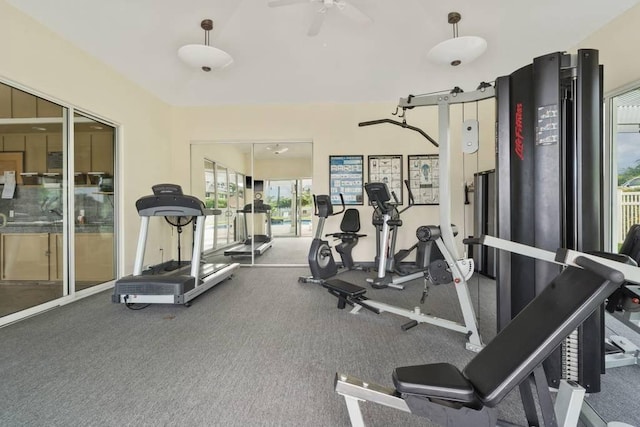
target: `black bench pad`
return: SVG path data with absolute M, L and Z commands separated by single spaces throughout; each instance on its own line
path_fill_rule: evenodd
M 331 279 L 323 283 L 323 286 L 330 290 L 332 290 L 349 297 L 360 296 L 366 292 L 366 288 L 357 285 L 338 279 Z
M 427 397 L 438 398 L 460 402 L 468 403 L 475 402 L 476 398 L 472 384 L 465 378 L 458 368 L 448 363 L 437 363 L 431 364 L 395 368 L 392 378 L 397 391 L 404 394 L 421 395 Z

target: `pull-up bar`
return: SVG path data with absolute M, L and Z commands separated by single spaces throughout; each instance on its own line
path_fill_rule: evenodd
M 383 119 L 363 122 L 358 123 L 359 127 L 375 125 L 386 123 L 395 125 L 418 132 L 419 133 L 428 140 L 436 147 L 439 147 L 439 145 L 436 141 L 420 128 L 410 125 L 408 125 L 405 121 L 401 122 L 385 118 L 387 119 Z

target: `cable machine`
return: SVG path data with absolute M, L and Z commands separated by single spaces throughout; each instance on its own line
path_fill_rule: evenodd
M 338 308 L 344 308 L 346 304 L 352 305 L 354 314 L 363 307 L 376 313 L 389 312 L 412 320 L 402 327 L 408 329 L 420 323 L 427 323 L 463 333 L 467 336 L 466 348 L 473 351 L 480 351 L 484 345 L 482 341 L 467 282 L 473 273 L 473 260 L 460 257 L 454 239 L 454 232 L 451 220 L 451 198 L 450 173 L 451 159 L 450 136 L 450 105 L 475 102 L 494 97 L 496 92 L 492 86 L 482 83 L 476 92 L 465 93 L 458 89 L 446 94 L 411 96 L 400 99 L 398 106 L 404 110 L 422 106 L 438 106 L 438 116 L 439 136 L 437 144 L 431 137 L 425 138 L 438 147 L 440 170 L 439 176 L 440 214 L 440 226 L 423 226 L 418 229 L 417 236 L 419 240 L 435 242 L 445 260 L 448 280 L 440 284 L 453 282 L 463 319 L 461 323 L 435 317 L 420 312 L 418 307 L 410 310 L 371 300 L 364 296 L 365 288 L 337 279 L 328 280 L 323 286 L 327 287 L 332 294 L 338 298 Z M 478 150 L 478 140 L 473 138 L 464 140 L 463 149 L 464 153 L 472 153 Z M 362 122 L 366 125 L 390 123 L 406 128 L 402 123 L 388 120 L 378 120 L 371 122 Z M 429 268 L 425 273 L 425 284 L 434 279 Z M 382 201 L 389 200 L 389 196 L 373 197 Z
M 546 250 L 562 247 L 586 252 L 603 250 L 603 187 L 602 100 L 602 73 L 597 50 L 583 48 L 575 56 L 558 52 L 535 58 L 532 63 L 496 80 L 497 114 L 497 171 L 498 237 Z M 600 374 L 603 370 L 604 318 L 601 309 L 585 322 L 544 365 L 550 384 L 555 387 L 561 378 L 578 381 L 589 392 L 598 392 L 600 388 Z M 561 267 L 551 263 L 500 250 L 498 257 L 497 287 L 498 309 L 498 330 L 503 329 L 560 271 Z

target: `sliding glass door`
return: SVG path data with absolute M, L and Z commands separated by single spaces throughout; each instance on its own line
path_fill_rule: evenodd
M 615 152 L 613 157 L 615 166 L 613 177 L 616 183 L 613 195 L 613 203 L 614 211 L 612 224 L 613 250 L 617 252 L 631 226 L 640 222 L 640 89 L 635 88 L 612 98 L 612 125 L 611 134 Z
M 115 273 L 114 204 L 115 189 L 114 182 L 115 144 L 115 128 L 81 113 L 76 113 L 74 117 L 74 154 L 73 185 L 74 191 L 73 212 L 69 211 L 74 227 L 75 264 L 74 274 L 77 291 L 115 279 Z
M 243 232 L 244 225 L 237 222 L 244 219 L 236 212 L 243 207 L 245 194 L 245 176 L 217 162 L 205 158 L 204 163 L 205 198 L 205 207 L 217 210 L 218 214 L 206 217 L 205 228 L 204 250 L 208 252 L 228 246 L 243 238 Z
M 272 208 L 272 232 L 274 237 L 290 237 L 311 236 L 311 220 L 312 212 L 311 179 L 294 179 L 292 180 L 271 180 L 267 182 L 266 195 L 266 201 Z
M 115 211 L 115 128 L 107 123 L 6 84 L 0 83 L 0 183 L 2 190 L 0 201 L 0 325 L 48 308 L 61 298 L 72 297 L 86 289 L 114 279 L 116 274 L 114 229 Z

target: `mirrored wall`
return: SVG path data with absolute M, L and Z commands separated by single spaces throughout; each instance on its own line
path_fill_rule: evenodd
M 312 237 L 312 222 L 313 208 L 311 191 L 313 170 L 312 142 L 270 142 L 240 143 L 204 142 L 191 144 L 191 193 L 205 201 L 206 206 L 215 213 L 207 218 L 204 241 L 206 258 L 208 262 L 221 263 L 236 262 L 246 265 L 293 265 L 306 266 L 308 252 Z
M 77 294 L 91 292 L 87 289 L 114 279 L 116 274 L 114 229 L 115 209 L 114 203 L 115 139 L 115 127 L 94 118 L 7 84 L 0 83 L 0 253 L 0 324 L 49 308 L 62 298 L 73 298 Z

